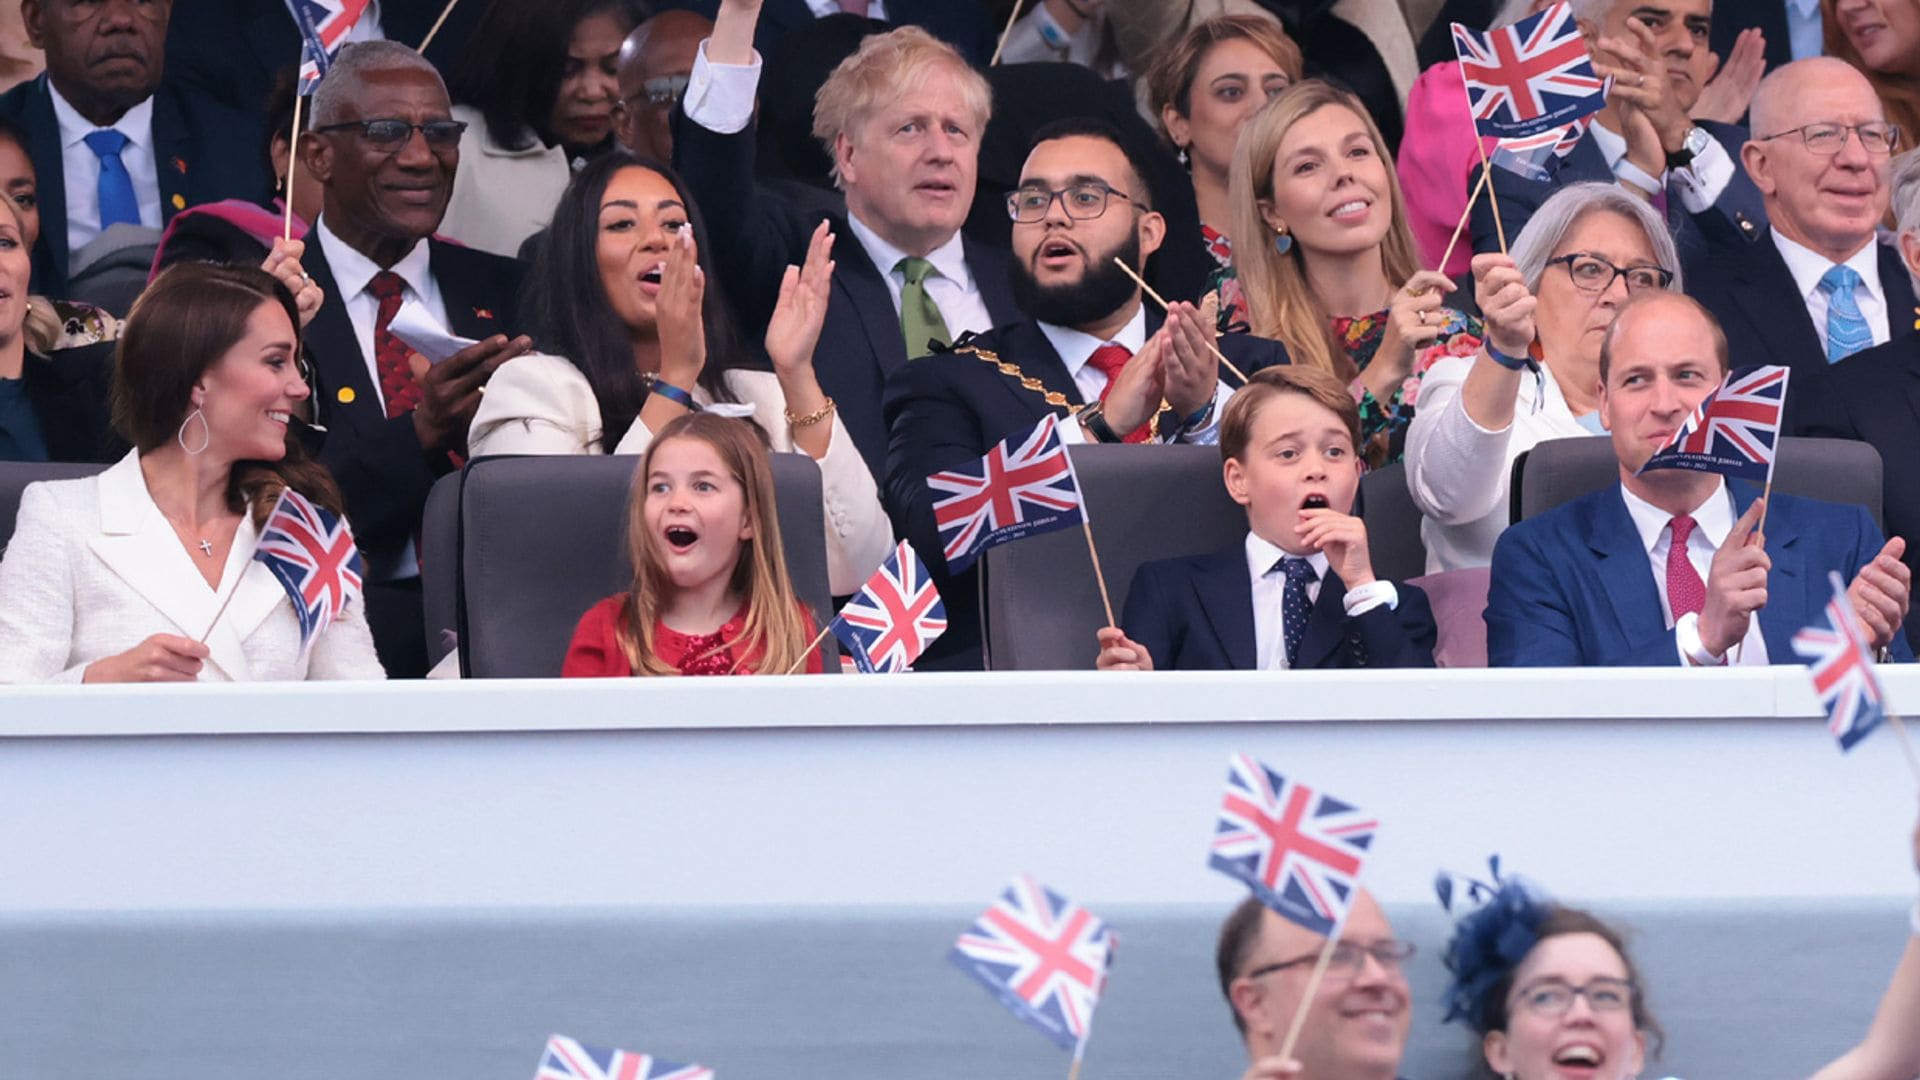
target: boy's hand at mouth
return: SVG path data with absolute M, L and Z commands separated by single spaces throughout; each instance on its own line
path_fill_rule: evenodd
M 1303 544 L 1328 556 L 1330 570 L 1336 573 L 1349 591 L 1369 584 L 1376 580 L 1371 564 L 1367 533 L 1362 519 L 1330 508 L 1323 496 L 1309 495 L 1300 510 L 1299 538 Z

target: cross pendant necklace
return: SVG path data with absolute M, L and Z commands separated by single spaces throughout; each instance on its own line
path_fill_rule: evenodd
M 210 541 L 202 538 L 197 545 L 204 556 L 211 557 L 213 553 L 213 546 Z

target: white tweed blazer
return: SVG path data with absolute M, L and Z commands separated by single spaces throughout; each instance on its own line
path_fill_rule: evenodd
M 506 361 L 491 377 L 470 428 L 468 453 L 473 457 L 508 454 L 599 454 L 603 445 L 598 402 L 584 374 L 566 358 L 533 353 Z M 834 416 L 827 454 L 817 462 L 821 472 L 829 584 L 834 596 L 856 593 L 894 549 L 894 539 L 873 478 L 838 414 Z M 753 409 L 752 421 L 766 432 L 774 452 L 796 452 L 777 377 L 772 372 L 736 369 L 724 374 L 728 387 L 739 400 Z M 613 451 L 625 455 L 643 455 L 652 441 L 652 432 L 637 418 Z M 708 394 L 696 385 L 691 391 L 700 404 L 712 404 Z
M 360 604 L 352 603 L 302 654 L 298 620 L 285 590 L 267 567 L 251 559 L 258 533 L 249 517 L 241 520 L 217 590 L 210 588 L 148 492 L 136 454 L 131 453 L 99 476 L 31 485 L 23 493 L 15 531 L 0 560 L 0 683 L 80 682 L 88 664 L 126 651 L 155 633 L 205 639 L 211 653 L 200 674 L 201 681 L 384 678 Z M 216 624 L 212 621 L 230 593 L 233 597 Z

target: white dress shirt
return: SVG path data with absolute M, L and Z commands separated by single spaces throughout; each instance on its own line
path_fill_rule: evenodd
M 1282 670 L 1288 668 L 1283 627 L 1283 606 L 1286 576 L 1279 568 L 1282 559 L 1292 554 L 1249 531 L 1244 543 L 1252 587 L 1257 667 L 1261 670 Z M 1367 586 L 1348 590 L 1344 602 L 1347 615 L 1352 618 L 1383 604 L 1397 609 L 1397 590 L 1391 582 L 1377 580 Z M 1329 559 L 1324 553 L 1315 552 L 1303 556 L 1314 571 L 1315 580 L 1306 587 L 1309 606 L 1316 603 L 1329 569 Z
M 95 131 L 106 130 L 83 118 L 49 81 L 50 97 L 60 136 L 69 253 L 76 253 L 101 233 L 98 187 L 101 169 L 100 158 L 83 140 Z M 152 126 L 153 100 L 150 96 L 126 111 L 111 127 L 128 139 L 119 156 L 130 178 L 139 209 L 140 225 L 157 229 L 164 224 Z
M 1676 639 L 1681 665 L 1697 664 L 1696 656 L 1708 656 L 1700 639 L 1697 614 L 1691 614 L 1676 623 L 1667 592 L 1667 560 L 1672 534 L 1669 526 L 1674 515 L 1636 496 L 1622 485 L 1620 490 L 1631 519 L 1647 552 L 1666 625 L 1676 631 Z M 1722 479 L 1704 502 L 1691 513 L 1697 525 L 1687 540 L 1687 556 L 1704 584 L 1708 579 L 1713 557 L 1730 532 L 1736 519 L 1732 497 Z M 1758 611 L 1753 614 L 1744 638 L 1722 662 L 1740 665 L 1766 665 L 1769 661 Z
M 353 328 L 373 387 L 384 411 L 385 404 L 374 340 L 379 301 L 367 286 L 382 268 L 332 233 L 323 215 L 316 223 L 315 229 L 323 255 L 331 271 Z M 422 240 L 389 269 L 402 278 L 406 287 L 402 299 L 419 301 L 441 326 L 448 326 L 448 315 L 439 289 L 431 274 L 429 245 Z
M 1588 128 L 1613 173 L 1620 180 L 1650 195 L 1665 194 L 1669 179 L 1674 183 L 1682 206 L 1690 213 L 1701 213 L 1711 208 L 1735 176 L 1735 163 L 1717 138 L 1710 138 L 1707 147 L 1685 168 L 1669 170 L 1657 177 L 1650 175 L 1627 159 L 1628 146 L 1625 137 L 1596 122 Z
M 1827 344 L 1828 295 L 1819 288 L 1820 279 L 1836 264 L 1801 244 L 1782 235 L 1778 228 L 1768 230 L 1802 297 L 1823 350 Z M 1872 334 L 1874 345 L 1885 344 L 1891 337 L 1885 291 L 1880 280 L 1877 243 L 1871 238 L 1843 264 L 1856 271 L 1861 281 L 1854 291 L 1855 301 Z
M 749 65 L 708 63 L 705 40 L 698 49 L 682 104 L 689 119 L 718 134 L 738 133 L 751 122 L 762 63 L 757 52 Z M 946 243 L 926 255 L 936 271 L 923 284 L 938 308 L 948 332 L 955 338 L 965 331 L 986 332 L 994 323 L 967 265 L 961 234 L 957 230 Z M 884 278 L 897 317 L 905 275 L 896 266 L 906 253 L 884 239 L 850 210 L 848 216 L 851 232 Z
M 1096 350 L 1108 344 L 1117 344 L 1127 349 L 1130 355 L 1138 353 L 1146 341 L 1144 305 L 1140 305 L 1126 325 L 1112 339 L 1102 340 L 1076 329 L 1035 321 L 1067 369 L 1083 401 L 1090 403 L 1097 401 L 1105 391 L 1109 380 L 1105 373 L 1089 364 L 1089 360 Z M 1233 389 L 1222 381 L 1216 385 L 1213 416 L 1206 426 L 1178 438 L 1181 442 L 1206 445 L 1218 445 L 1220 420 Z M 1062 439 L 1068 443 L 1078 444 L 1087 442 L 1083 428 L 1078 422 L 1064 422 L 1059 429 Z M 1162 432 L 1163 441 L 1175 441 L 1174 432 Z

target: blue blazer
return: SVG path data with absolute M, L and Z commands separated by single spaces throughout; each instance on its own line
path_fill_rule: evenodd
M 1495 546 L 1487 611 L 1489 666 L 1679 666 L 1675 631 L 1666 627 L 1656 581 L 1617 483 L 1507 528 Z M 1881 548 L 1885 541 L 1864 508 L 1774 494 L 1766 524 L 1766 548 L 1772 560 L 1766 606 L 1758 614 L 1770 663 L 1799 663 L 1789 641 L 1796 632 L 1817 620 L 1832 596 L 1827 572 L 1838 569 L 1849 581 Z M 1736 513 L 1744 513 L 1760 493 L 1751 483 L 1731 484 Z M 1897 660 L 1913 659 L 1903 634 L 1891 645 Z
M 1734 162 L 1734 176 L 1716 202 L 1701 214 L 1690 213 L 1680 199 L 1676 183 L 1668 182 L 1666 219 L 1684 265 L 1691 266 L 1693 261 L 1724 249 L 1743 249 L 1767 221 L 1762 197 L 1741 164 L 1740 149 L 1748 137 L 1745 128 L 1703 120 L 1698 124 L 1720 142 Z M 1545 180 L 1532 180 L 1506 168 L 1494 167 L 1492 183 L 1506 237 L 1511 243 L 1546 199 L 1564 185 L 1586 181 L 1617 182 L 1591 131 L 1563 158 L 1550 158 L 1544 165 L 1548 175 Z M 1472 233 L 1476 253 L 1499 250 L 1492 200 L 1477 199 L 1472 206 Z M 1476 166 L 1467 190 L 1478 186 L 1480 166 Z
M 1243 544 L 1213 554 L 1161 560 L 1142 565 L 1136 573 L 1125 601 L 1122 623 L 1129 637 L 1147 649 L 1157 670 L 1256 670 L 1256 639 L 1250 575 Z M 1381 605 L 1353 618 L 1345 613 L 1346 585 L 1330 568 L 1302 633 L 1297 669 L 1433 667 L 1437 629 L 1426 594 L 1416 586 L 1397 582 L 1398 602 L 1394 609 Z

